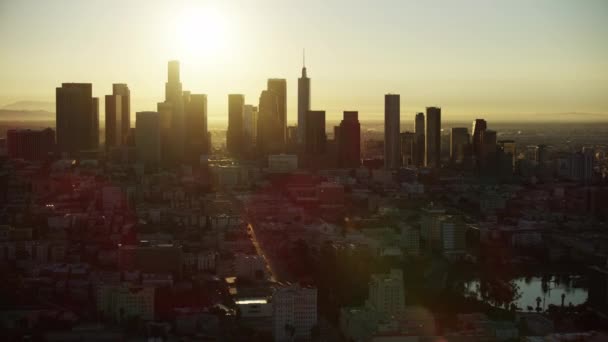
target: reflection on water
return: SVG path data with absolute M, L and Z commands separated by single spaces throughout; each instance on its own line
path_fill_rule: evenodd
M 465 294 L 475 296 L 481 300 L 496 306 L 504 306 L 514 302 L 520 310 L 528 310 L 538 306 L 544 310 L 551 304 L 559 306 L 562 305 L 562 296 L 564 305 L 578 305 L 583 303 L 587 300 L 588 294 L 587 289 L 582 287 L 583 278 L 579 276 L 545 276 L 541 277 L 523 277 L 514 279 L 510 281 L 502 281 L 494 279 L 490 280 L 486 279 L 476 280 L 465 283 Z

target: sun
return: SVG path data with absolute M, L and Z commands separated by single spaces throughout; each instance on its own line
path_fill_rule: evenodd
M 196 7 L 185 10 L 178 18 L 175 25 L 176 31 L 174 37 L 176 44 L 176 51 L 180 59 L 196 59 L 194 60 L 221 58 L 225 53 L 227 46 L 229 35 L 226 20 L 222 13 L 213 8 L 201 7 Z

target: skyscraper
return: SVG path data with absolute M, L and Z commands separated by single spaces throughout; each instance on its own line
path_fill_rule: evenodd
M 136 148 L 137 158 L 139 161 L 152 168 L 157 167 L 160 162 L 161 155 L 160 138 L 160 117 L 158 112 L 136 112 L 136 128 L 135 133 L 136 137 Z
M 113 84 L 113 95 L 117 95 L 121 97 L 121 120 L 120 118 L 121 126 L 121 137 L 122 141 L 121 144 L 125 144 L 128 136 L 131 125 L 130 118 L 130 91 L 127 84 Z
M 472 152 L 475 158 L 480 159 L 482 154 L 483 136 L 484 133 L 487 128 L 487 122 L 483 119 L 477 119 L 473 122 L 471 143 L 472 147 Z
M 283 150 L 286 142 L 287 114 L 287 104 L 286 79 L 268 79 L 267 90 L 276 94 L 277 98 L 277 109 L 278 111 L 277 116 L 279 125 L 277 134 L 276 139 L 278 139 L 277 143 L 280 144 Z
M 189 101 L 184 106 L 186 125 L 186 139 L 185 143 L 186 147 L 187 159 L 195 165 L 199 163 L 201 155 L 205 155 L 209 154 L 210 142 L 208 129 L 207 106 L 207 94 L 189 94 Z
M 321 154 L 325 152 L 326 142 L 325 111 L 309 111 L 307 115 L 307 120 L 305 140 L 306 141 L 305 150 L 306 154 Z
M 467 127 L 453 127 L 451 131 L 450 140 L 450 157 L 452 161 L 456 163 L 463 163 L 465 156 L 465 152 L 469 143 L 469 135 Z
M 306 120 L 306 116 L 310 108 L 311 95 L 310 92 L 310 78 L 307 77 L 307 71 L 304 63 L 302 69 L 302 73 L 301 78 L 298 79 L 298 142 L 301 146 L 305 144 Z
M 386 169 L 397 169 L 400 165 L 401 154 L 400 151 L 400 95 L 396 94 L 386 94 L 384 107 L 385 111 L 384 122 L 384 164 Z
M 401 132 L 400 135 L 400 140 L 401 148 L 400 146 L 401 156 L 401 164 L 404 166 L 410 166 L 414 164 L 415 146 L 415 140 L 416 136 L 415 133 L 409 132 Z
M 441 108 L 437 107 L 427 107 L 426 113 L 425 152 L 425 167 L 440 167 L 441 136 Z
M 425 153 L 425 120 L 424 113 L 417 113 L 415 117 L 415 143 L 414 164 L 419 167 L 424 165 Z
M 244 108 L 243 122 L 244 134 L 244 140 L 246 145 L 251 146 L 255 143 L 257 135 L 258 111 L 258 107 L 251 105 L 245 105 Z
M 243 139 L 244 131 L 243 127 L 244 101 L 244 95 L 240 94 L 230 94 L 228 97 L 228 119 L 227 142 L 227 149 L 230 154 L 234 156 L 242 156 L 243 148 Z
M 184 95 L 182 89 L 182 85 L 180 81 L 180 70 L 179 61 L 168 61 L 168 80 L 165 85 L 165 102 L 171 103 L 171 126 L 170 133 L 168 137 L 171 152 L 171 156 L 167 156 L 171 162 L 181 162 L 184 154 L 185 130 L 184 105 Z
M 61 87 L 56 88 L 56 126 L 57 146 L 59 153 L 66 153 L 71 156 L 76 156 L 79 152 L 89 150 L 94 150 L 98 148 L 99 137 L 98 128 L 98 103 L 97 99 L 92 97 L 92 85 L 89 83 L 63 83 Z
M 360 130 L 360 124 L 358 118 L 358 111 L 343 111 L 343 118 L 340 124 L 337 137 L 338 151 L 339 166 L 343 168 L 356 168 L 360 166 L 361 162 L 360 141 L 361 137 Z
M 122 99 L 120 95 L 105 95 L 105 145 L 106 151 L 110 151 L 113 148 L 121 146 L 124 140 L 122 136 L 123 129 L 122 124 Z
M 270 154 L 280 153 L 284 151 L 284 140 L 281 142 L 282 131 L 279 116 L 278 95 L 274 92 L 267 90 L 263 90 L 259 98 L 258 123 L 257 146 L 259 153 L 263 156 Z

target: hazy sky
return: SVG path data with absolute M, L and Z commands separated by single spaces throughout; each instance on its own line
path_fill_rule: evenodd
M 432 105 L 442 106 L 445 119 L 471 119 L 482 116 L 491 120 L 517 119 L 516 114 L 567 112 L 608 113 L 608 0 L 564 0 L 356 1 L 308 0 L 178 1 L 0 0 L 0 104 L 21 100 L 54 100 L 55 87 L 62 82 L 92 82 L 95 97 L 110 93 L 112 83 L 128 83 L 131 89 L 133 110 L 154 110 L 163 97 L 167 60 L 178 59 L 182 62 L 182 81 L 185 89 L 208 94 L 210 121 L 227 121 L 227 93 L 244 93 L 247 103 L 256 104 L 268 77 L 279 77 L 288 79 L 288 120 L 295 123 L 297 84 L 302 62 L 302 48 L 306 48 L 306 62 L 312 82 L 312 108 L 327 110 L 329 118 L 337 118 L 343 110 L 359 110 L 362 118 L 377 119 L 383 116 L 383 93 L 401 93 L 402 120 L 413 119 L 413 113 Z

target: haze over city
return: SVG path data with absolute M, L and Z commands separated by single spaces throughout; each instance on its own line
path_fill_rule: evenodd
M 371 3 L 367 1 L 126 1 L 25 1 L 0 2 L 0 40 L 4 46 L 0 61 L 0 106 L 20 101 L 54 102 L 53 88 L 65 80 L 93 83 L 93 94 L 98 97 L 109 91 L 113 82 L 126 82 L 132 87 L 132 110 L 151 110 L 163 93 L 164 68 L 167 60 L 176 59 L 182 63 L 182 81 L 193 91 L 209 95 L 209 124 L 223 126 L 227 121 L 227 93 L 243 93 L 247 99 L 257 97 L 268 77 L 287 78 L 288 123 L 296 122 L 296 82 L 302 63 L 302 50 L 306 48 L 306 62 L 312 82 L 312 107 L 326 110 L 328 120 L 338 120 L 343 110 L 357 109 L 363 121 L 382 119 L 382 95 L 389 92 L 402 94 L 402 113 L 411 115 L 428 105 L 443 106 L 445 120 L 470 120 L 470 116 L 481 116 L 498 121 L 529 120 L 532 115 L 539 120 L 606 120 L 608 110 L 608 51 L 605 39 L 608 34 L 608 3 L 600 0 L 587 1 L 582 5 L 573 1 L 428 1 L 383 1 Z
M 608 20 L 608 2 L 603 0 L 321 1 L 125 1 L 108 0 L 0 1 L 0 278 L 0 337 L 8 341 L 464 342 L 608 342 Z

